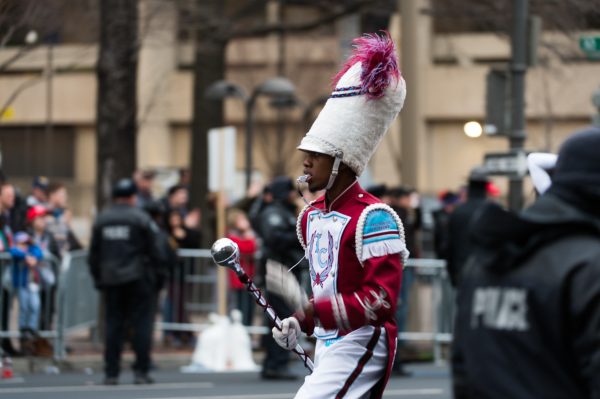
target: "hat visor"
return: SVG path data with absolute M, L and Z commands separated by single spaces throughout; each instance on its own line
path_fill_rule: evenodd
M 319 153 L 327 155 L 331 155 L 329 151 L 323 146 L 321 145 L 315 140 L 311 138 L 305 136 L 301 142 L 296 148 L 299 150 L 307 152 L 312 152 Z

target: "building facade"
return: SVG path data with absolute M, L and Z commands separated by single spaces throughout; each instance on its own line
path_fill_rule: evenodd
M 407 83 L 408 103 L 371 162 L 368 173 L 372 181 L 392 185 L 408 183 L 423 193 L 433 195 L 443 189 L 454 189 L 463 184 L 471 168 L 481 163 L 486 152 L 506 152 L 509 141 L 504 137 L 468 138 L 463 132 L 463 123 L 474 120 L 482 123 L 485 115 L 486 75 L 490 67 L 506 64 L 510 58 L 509 38 L 487 33 L 434 34 L 429 16 L 406 6 L 403 17 L 395 16 L 390 19 L 390 31 L 397 41 L 403 70 Z M 40 45 L 28 51 L 0 73 L 0 106 L 7 105 L 0 119 L 0 147 L 3 171 L 26 192 L 34 175 L 43 174 L 68 183 L 75 215 L 88 219 L 93 211 L 95 180 L 96 61 L 99 47 L 93 43 Z M 293 176 L 301 173 L 301 156 L 294 149 L 318 111 L 319 99 L 329 94 L 331 77 L 335 74 L 347 48 L 347 38 L 358 31 L 352 27 L 352 18 L 348 18 L 316 33 L 232 40 L 228 45 L 226 79 L 250 92 L 262 82 L 281 73 L 294 83 L 299 104 L 283 111 L 274 110 L 267 98 L 259 98 L 256 109 L 254 163 L 257 173 L 265 179 L 282 172 Z M 160 8 L 160 18 L 148 19 L 141 45 L 138 75 L 138 167 L 160 169 L 189 167 L 193 89 L 193 44 L 178 35 L 179 16 L 173 6 Z M 586 61 L 578 47 L 578 34 L 571 37 L 555 32 L 543 32 L 538 65 L 528 70 L 526 84 L 527 149 L 555 151 L 568 134 L 588 124 L 596 111 L 589 99 L 600 86 L 600 62 Z M 226 124 L 236 127 L 238 133 L 236 167 L 242 177 L 244 166 L 244 104 L 235 98 L 224 101 Z M 23 50 L 19 45 L 0 48 L 0 66 Z M 148 11 L 149 0 L 141 2 L 141 19 Z M 504 179 L 498 179 L 499 186 L 506 192 Z M 567 60 L 558 53 L 575 55 Z

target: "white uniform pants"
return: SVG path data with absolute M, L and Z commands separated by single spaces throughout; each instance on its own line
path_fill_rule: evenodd
M 386 332 L 383 327 L 377 327 L 379 334 L 374 326 L 365 326 L 335 340 L 317 340 L 313 373 L 307 376 L 303 385 L 296 395 L 294 399 L 323 399 L 346 398 L 351 399 L 368 398 L 370 390 L 383 376 L 387 367 L 388 355 L 388 350 Z M 366 349 L 371 340 L 372 354 Z

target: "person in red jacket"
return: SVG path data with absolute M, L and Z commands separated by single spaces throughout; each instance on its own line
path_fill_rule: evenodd
M 309 263 L 312 297 L 308 306 L 282 321 L 282 330 L 273 329 L 273 336 L 280 346 L 290 349 L 295 347 L 300 331 L 316 336 L 315 367 L 298 392 L 296 398 L 381 397 L 390 374 L 396 346 L 397 330 L 394 317 L 402 276 L 402 267 L 408 257 L 402 224 L 397 214 L 387 205 L 365 191 L 357 181 L 387 129 L 402 108 L 406 91 L 398 66 L 394 45 L 389 36 L 366 35 L 355 40 L 355 53 L 335 79 L 335 88 L 324 108 L 298 148 L 304 152 L 304 176 L 298 179 L 307 182 L 310 192 L 325 190 L 325 194 L 303 209 L 298 219 L 297 233 Z
M 240 264 L 249 277 L 253 279 L 255 268 L 255 259 L 257 247 L 256 236 L 245 213 L 238 209 L 231 209 L 228 214 L 227 219 L 228 225 L 227 237 L 236 243 L 240 252 Z M 251 325 L 254 313 L 254 303 L 252 297 L 245 291 L 246 287 L 238 278 L 234 271 L 229 269 L 229 287 L 235 296 L 230 303 L 234 303 L 236 308 L 242 312 L 242 321 L 244 325 Z

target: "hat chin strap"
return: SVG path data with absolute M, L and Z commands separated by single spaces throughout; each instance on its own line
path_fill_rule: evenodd
M 343 154 L 341 152 L 337 152 L 335 156 L 335 157 L 331 173 L 329 178 L 328 183 L 325 189 L 326 191 L 330 189 L 333 185 L 336 178 L 339 172 L 339 168 L 342 158 Z

